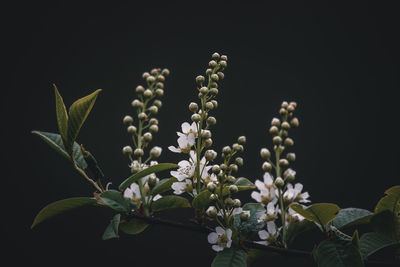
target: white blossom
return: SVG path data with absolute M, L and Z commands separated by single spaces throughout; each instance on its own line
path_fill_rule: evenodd
M 177 171 L 171 171 L 170 174 L 174 177 L 178 179 L 178 181 L 182 181 L 186 179 L 193 178 L 196 169 L 197 157 L 196 152 L 192 150 L 191 152 L 190 150 L 190 157 L 189 161 L 187 160 L 183 160 L 178 163 L 179 167 Z M 203 157 L 200 162 L 199 166 L 201 174 L 201 177 L 204 181 L 209 175 L 208 171 L 213 167 L 209 166 L 206 166 L 206 159 Z
M 193 122 L 191 126 L 188 122 L 184 122 L 181 126 L 182 130 L 182 134 L 181 132 L 177 132 L 178 138 L 177 143 L 178 141 L 178 147 L 170 146 L 167 148 L 171 151 L 177 153 L 188 153 L 191 149 L 191 148 L 195 143 L 195 139 L 198 135 L 197 130 L 197 126 L 195 122 Z
M 277 190 L 272 176 L 267 172 L 266 172 L 263 177 L 263 182 L 259 180 L 254 181 L 257 188 L 260 192 L 254 191 L 251 193 L 251 197 L 258 202 L 264 204 L 262 205 L 266 205 L 271 202 L 275 204 L 277 201 L 276 192 Z
M 292 209 L 289 207 L 288 211 L 286 215 L 286 218 L 285 218 L 287 222 L 293 222 L 291 221 L 298 222 L 299 222 L 305 219 L 303 216 L 296 212 Z
M 270 202 L 266 207 L 266 212 L 262 214 L 258 220 L 258 222 L 266 221 L 264 222 L 274 221 L 276 218 L 277 220 L 277 214 L 280 213 L 280 209 L 272 202 Z
M 283 197 L 286 203 L 298 202 L 303 203 L 307 203 L 312 201 L 308 200 L 309 196 L 309 193 L 307 192 L 301 193 L 303 186 L 301 183 L 296 183 L 294 187 L 293 186 L 293 185 L 289 183 L 287 186 L 287 189 L 283 195 Z
M 232 230 L 228 228 L 229 229 L 224 230 L 223 228 L 219 226 L 215 228 L 216 232 L 213 232 L 208 235 L 208 242 L 215 245 L 212 245 L 212 249 L 216 251 L 217 252 L 221 251 L 225 248 L 230 248 L 232 243 Z
M 279 235 L 279 229 L 277 229 L 275 223 L 273 221 L 267 222 L 267 230 L 262 230 L 257 233 L 262 241 L 257 241 L 256 243 L 262 244 L 264 245 L 268 245 L 275 242 L 277 238 Z
M 171 187 L 174 191 L 173 193 L 177 195 L 179 195 L 185 192 L 190 192 L 193 190 L 192 181 L 188 179 L 186 179 L 182 182 L 174 182 L 171 186 Z

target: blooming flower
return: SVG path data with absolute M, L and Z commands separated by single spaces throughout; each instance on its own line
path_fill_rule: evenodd
M 182 182 L 174 182 L 171 186 L 171 187 L 174 191 L 173 193 L 177 195 L 179 195 L 185 192 L 189 192 L 193 191 L 193 187 L 192 182 L 190 179 L 186 179 Z
M 251 197 L 258 202 L 263 203 L 261 204 L 267 205 L 271 202 L 275 204 L 277 202 L 276 193 L 276 187 L 274 184 L 272 176 L 267 172 L 264 175 L 263 179 L 264 181 L 257 180 L 256 179 L 255 184 L 257 188 L 260 192 L 254 191 L 251 193 Z
M 195 144 L 195 139 L 198 135 L 197 130 L 197 126 L 195 122 L 193 122 L 191 126 L 188 122 L 184 122 L 181 127 L 182 129 L 182 133 L 178 132 L 177 133 L 178 137 L 179 137 L 177 141 L 178 143 L 178 147 L 170 146 L 167 148 L 171 151 L 177 153 L 188 153 L 193 145 Z
M 286 214 L 286 218 L 285 218 L 288 223 L 293 222 L 299 222 L 305 219 L 303 216 L 296 212 L 292 209 L 289 206 L 288 213 Z
M 303 186 L 301 183 L 296 183 L 294 187 L 293 186 L 293 185 L 289 183 L 287 186 L 287 189 L 283 196 L 284 199 L 286 203 L 291 203 L 296 202 L 305 203 L 310 202 L 312 201 L 308 200 L 309 196 L 309 193 L 307 192 L 301 193 Z
M 280 213 L 280 211 L 277 206 L 276 208 L 275 205 L 273 202 L 269 202 L 271 203 L 268 203 L 266 213 L 263 213 L 260 217 L 258 221 L 259 222 L 263 221 L 267 222 L 276 220 L 278 212 Z
M 192 178 L 194 174 L 196 168 L 197 158 L 196 152 L 192 150 L 191 152 L 190 150 L 190 157 L 189 161 L 185 160 L 180 161 L 178 164 L 179 167 L 177 171 L 171 171 L 170 174 L 174 177 L 178 179 L 178 181 L 182 181 L 189 178 Z M 206 166 L 206 159 L 203 157 L 201 160 L 199 165 L 202 179 L 206 179 L 209 175 L 208 172 L 210 168 L 213 168 L 210 166 Z
M 225 248 L 229 248 L 231 247 L 232 239 L 231 241 L 232 234 L 232 230 L 228 228 L 229 229 L 224 230 L 223 228 L 219 226 L 215 228 L 216 232 L 213 232 L 208 235 L 208 242 L 215 245 L 212 245 L 212 249 L 217 252 L 221 251 Z
M 279 235 L 279 229 L 277 229 L 275 223 L 273 221 L 267 222 L 267 232 L 266 230 L 262 230 L 257 233 L 262 241 L 257 241 L 257 243 L 265 245 L 270 245 L 268 244 L 274 243 Z

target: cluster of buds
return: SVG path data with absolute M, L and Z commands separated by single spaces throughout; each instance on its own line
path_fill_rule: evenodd
M 153 135 L 159 131 L 158 120 L 154 117 L 162 106 L 162 102 L 160 99 L 164 94 L 164 82 L 169 73 L 169 69 L 163 69 L 155 68 L 150 72 L 145 72 L 142 76 L 146 83 L 145 87 L 141 85 L 137 86 L 135 90 L 137 98 L 130 103 L 135 110 L 135 120 L 132 116 L 127 115 L 123 118 L 123 122 L 127 127 L 127 133 L 131 136 L 134 147 L 134 149 L 130 146 L 125 146 L 123 149 L 123 153 L 128 156 L 131 161 L 131 167 L 132 172 L 136 172 L 140 170 L 140 165 L 145 152 L 144 149 L 148 147 L 153 138 Z M 149 153 L 149 157 L 147 161 L 151 159 L 157 159 L 161 153 L 161 148 L 156 146 L 151 149 Z M 134 162 L 132 155 L 139 161 L 139 168 L 134 167 L 138 164 L 132 164 Z M 135 126 L 135 121 L 137 122 Z
M 235 155 L 244 151 L 244 146 L 246 142 L 246 136 L 240 136 L 232 146 L 227 146 L 223 147 L 221 155 L 223 163 L 219 165 L 215 165 L 211 168 L 213 175 L 217 176 L 217 180 L 208 184 L 207 189 L 211 192 L 210 199 L 214 204 L 208 208 L 206 214 L 210 217 L 216 217 L 216 215 L 221 216 L 226 226 L 230 225 L 235 214 L 241 213 L 241 201 L 238 199 L 233 199 L 231 194 L 237 193 L 239 189 L 236 183 L 237 179 L 235 176 L 241 166 L 243 166 L 243 158 Z M 247 213 L 242 216 L 248 218 Z

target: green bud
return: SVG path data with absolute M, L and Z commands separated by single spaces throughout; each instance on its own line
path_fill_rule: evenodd
M 225 146 L 224 148 L 223 146 L 222 152 L 223 154 L 227 154 L 231 153 L 231 148 L 229 146 Z
M 143 108 L 143 104 L 140 100 L 136 99 L 134 100 L 133 100 L 131 104 L 133 108 Z
M 234 176 L 230 175 L 227 177 L 227 182 L 232 184 L 236 182 L 236 178 Z
M 141 120 L 146 120 L 147 118 L 147 117 L 146 113 L 142 112 L 138 114 L 138 118 Z
M 279 136 L 275 136 L 273 139 L 273 144 L 278 145 L 280 145 L 282 142 L 282 138 Z
M 246 137 L 244 136 L 239 136 L 237 140 L 240 145 L 245 145 L 246 141 Z
M 227 66 L 227 62 L 224 60 L 220 60 L 222 61 L 219 61 L 219 64 L 222 66 L 220 67 L 226 68 Z M 220 58 L 222 59 L 222 57 Z
M 296 156 L 295 153 L 288 153 L 286 156 L 286 157 L 290 162 L 294 162 L 296 160 Z
M 282 129 L 287 130 L 291 129 L 290 128 L 290 124 L 289 123 L 285 121 L 284 123 L 283 121 L 281 125 Z
M 191 116 L 191 120 L 194 122 L 199 122 L 201 119 L 200 115 L 196 113 Z
M 218 89 L 213 87 L 212 89 L 211 87 L 209 91 L 211 95 L 216 96 L 218 94 L 219 90 Z
M 196 77 L 196 83 L 200 85 L 202 85 L 203 84 L 205 80 L 204 76 L 199 75 L 199 76 Z
M 158 113 L 158 107 L 154 105 L 152 106 L 151 106 L 147 109 L 151 112 L 150 113 L 154 115 Z
M 284 145 L 289 147 L 294 145 L 294 143 L 293 139 L 292 139 L 288 137 L 288 138 L 285 139 L 284 144 Z
M 159 69 L 155 68 L 153 69 L 152 69 L 150 73 L 152 74 L 150 75 L 157 76 L 155 75 L 159 74 Z
M 272 167 L 272 165 L 268 162 L 264 162 L 262 166 L 262 168 L 264 172 L 268 172 L 271 171 Z
M 283 101 L 281 105 L 282 108 L 286 109 L 288 106 L 289 105 L 288 102 L 284 101 Z
M 211 131 L 207 130 L 202 130 L 201 133 L 201 137 L 205 139 L 211 138 L 212 134 L 211 135 Z
M 150 151 L 150 154 L 151 158 L 156 159 L 160 157 L 162 150 L 162 148 L 157 146 L 153 147 Z
M 216 216 L 217 214 L 217 210 L 214 206 L 210 206 L 207 210 L 206 212 L 207 216 L 212 217 L 212 218 Z
M 291 104 L 293 103 L 290 103 L 287 109 L 289 112 L 293 112 L 295 110 L 295 106 L 293 105 Z
M 165 76 L 169 76 L 170 74 L 170 73 L 169 69 L 166 68 L 162 70 L 161 74 Z
M 207 184 L 207 188 L 210 192 L 214 192 L 215 191 L 217 186 L 216 185 L 215 183 L 211 182 Z
M 162 102 L 160 100 L 156 99 L 157 100 L 154 100 L 153 104 L 158 108 L 160 109 L 162 106 Z
M 232 207 L 234 203 L 232 198 L 229 197 L 224 200 L 225 204 L 229 207 Z
M 158 90 L 157 88 L 155 92 L 157 97 L 162 97 L 164 94 L 164 90 L 160 88 Z
M 217 156 L 217 152 L 216 152 L 213 150 L 207 150 L 205 153 L 205 157 L 207 161 L 213 161 Z
M 282 167 L 287 167 L 289 164 L 288 160 L 284 159 L 280 159 L 279 161 L 279 165 Z
M 224 61 L 227 61 L 228 59 L 226 55 L 221 55 L 221 58 L 220 59 Z
M 215 68 L 217 66 L 217 62 L 213 60 L 211 60 L 208 65 L 210 66 L 208 67 Z
M 122 151 L 124 155 L 128 155 L 132 154 L 132 147 L 128 146 L 124 146 L 126 147 L 123 147 Z
M 204 140 L 204 144 L 206 148 L 211 147 L 213 142 L 211 138 L 208 138 Z
M 149 122 L 150 125 L 158 125 L 158 120 L 155 118 L 151 118 Z
M 154 134 L 155 132 L 156 134 L 159 130 L 159 127 L 156 125 L 152 125 L 149 127 L 149 131 Z
M 220 171 L 221 170 L 219 165 L 215 165 L 212 167 L 212 171 L 214 174 L 218 174 Z
M 218 199 L 218 195 L 216 194 L 211 194 L 209 199 L 212 201 L 216 201 Z
M 283 116 L 284 116 L 288 113 L 286 109 L 285 108 L 281 108 L 279 112 L 280 115 Z
M 234 199 L 233 201 L 233 205 L 235 208 L 239 208 L 241 205 L 241 201 L 238 199 Z
M 142 75 L 143 80 L 144 79 L 147 79 L 150 75 L 148 72 L 144 72 Z
M 271 126 L 274 126 L 279 127 L 280 125 L 280 120 L 277 118 L 273 118 L 271 122 Z
M 143 136 L 143 137 L 146 142 L 150 142 L 152 139 L 152 134 L 150 132 L 146 132 Z
M 156 177 L 149 177 L 148 181 L 147 179 L 149 187 L 152 188 L 157 184 L 158 180 Z
M 155 81 L 155 77 L 151 76 L 148 76 L 146 79 L 147 82 L 150 83 L 154 83 Z
M 212 105 L 213 104 L 215 110 L 218 106 L 218 102 L 215 100 L 211 100 Z
M 158 75 L 157 78 L 158 81 L 164 82 L 165 81 L 165 77 L 162 75 Z
M 249 217 L 250 217 L 249 212 L 242 212 L 240 215 L 240 216 L 241 221 L 248 221 Z
M 198 108 L 198 104 L 193 102 L 192 101 L 189 105 L 189 110 L 193 112 L 197 112 Z
M 224 79 L 224 73 L 222 72 L 218 72 L 217 74 L 218 76 L 221 80 Z
M 237 193 L 238 191 L 238 187 L 235 185 L 230 185 L 229 187 L 229 191 L 232 193 Z
M 274 184 L 275 182 L 275 184 L 278 188 L 282 188 L 284 185 L 284 181 L 281 177 L 277 177 L 275 180 Z
M 297 118 L 293 118 L 290 123 L 292 127 L 298 127 L 299 125 L 299 120 Z
M 202 87 L 198 90 L 203 94 L 207 94 L 209 90 L 208 89 L 207 87 Z
M 207 125 L 210 125 L 211 126 L 216 124 L 216 120 L 215 117 L 210 116 L 210 117 L 207 118 Z
M 271 155 L 270 151 L 266 148 L 262 148 L 260 152 L 261 158 L 265 160 L 268 160 L 269 159 Z
M 129 125 L 133 123 L 133 118 L 131 116 L 127 115 L 123 118 L 123 122 L 125 125 Z
M 145 89 L 143 86 L 139 85 L 140 86 L 137 86 L 135 90 L 138 95 L 140 95 L 144 93 Z
M 144 155 L 144 151 L 140 148 L 136 148 L 134 151 L 134 155 L 138 157 L 140 157 Z
M 135 134 L 137 130 L 138 129 L 134 126 L 132 125 L 127 128 L 127 132 L 130 134 Z
M 235 163 L 239 166 L 243 166 L 243 158 L 239 157 L 238 156 L 235 160 Z
M 210 110 L 214 108 L 214 104 L 213 106 L 212 102 L 206 102 L 205 106 L 207 110 L 208 109 Z
M 228 167 L 228 166 L 224 164 L 220 164 L 220 168 L 222 171 L 226 171 Z
M 219 80 L 219 76 L 217 74 L 213 74 L 212 73 L 211 78 L 213 81 L 218 81 Z
M 231 164 L 230 163 L 229 168 L 232 172 L 237 172 L 238 170 L 238 166 L 235 164 Z
M 233 150 L 237 152 L 243 152 L 244 148 L 243 146 L 236 143 L 232 145 Z
M 279 131 L 279 129 L 275 126 L 273 126 L 269 129 L 269 133 L 272 135 L 277 135 Z
M 206 71 L 206 75 L 211 75 L 212 73 L 212 69 L 208 68 Z
M 217 60 L 221 57 L 220 56 L 219 53 L 216 52 L 212 54 L 212 59 Z

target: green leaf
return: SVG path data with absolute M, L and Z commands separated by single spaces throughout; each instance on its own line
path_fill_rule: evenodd
M 380 200 L 376 206 L 374 212 L 377 213 L 381 212 L 385 210 L 389 210 L 393 212 L 395 215 L 399 214 L 400 210 L 400 185 L 396 186 L 394 186 L 385 191 L 386 196 L 380 199 Z
M 242 177 L 239 177 L 234 184 L 238 187 L 239 191 L 251 190 L 256 188 L 254 184 L 246 178 Z
M 319 224 L 323 227 L 325 227 L 329 222 L 333 220 L 340 209 L 336 204 L 328 203 L 317 203 L 307 207 L 303 207 L 302 205 L 298 204 L 291 204 L 290 207 L 295 211 L 304 217 L 308 220 L 315 222 Z
M 334 239 L 336 240 L 325 240 L 320 243 L 316 251 L 316 261 L 319 267 L 360 267 L 364 266 L 360 253 L 358 249 L 354 243 L 350 240 Z
M 167 163 L 159 163 L 161 164 L 154 165 L 147 168 L 129 177 L 124 181 L 120 184 L 119 188 L 122 192 L 134 182 L 138 181 L 139 179 L 148 175 L 170 169 L 177 168 L 178 166 L 177 164 Z
M 170 177 L 172 178 L 168 178 L 160 180 L 154 187 L 151 191 L 151 195 L 154 196 L 158 194 L 164 193 L 165 192 L 171 190 L 171 186 L 173 183 L 179 181 L 174 177 Z
M 121 215 L 120 214 L 116 214 L 113 218 L 103 234 L 102 239 L 105 240 L 111 239 L 114 238 L 119 238 L 118 231 L 120 220 Z
M 354 208 L 347 208 L 345 209 L 341 209 L 332 222 L 335 227 L 339 229 L 342 228 L 348 227 L 353 225 L 368 224 L 370 220 L 373 214 L 373 213 L 369 211 L 364 209 Z
M 178 196 L 173 195 L 169 195 L 163 197 L 152 203 L 152 210 L 155 212 L 172 209 L 181 208 L 187 208 L 191 207 L 189 202 L 186 198 Z
M 32 131 L 32 134 L 37 135 L 59 153 L 63 156 L 69 160 L 71 160 L 71 159 L 69 155 L 66 151 L 63 144 L 61 136 L 58 134 L 46 132 L 38 131 Z M 73 146 L 73 156 L 76 163 L 80 168 L 85 169 L 87 168 L 87 164 L 81 152 L 79 144 L 75 142 Z
M 381 234 L 394 241 L 399 242 L 400 238 L 400 229 L 399 216 L 394 215 L 390 210 L 386 210 L 374 215 L 371 219 L 371 224 L 375 232 L 377 232 Z
M 67 142 L 65 145 L 67 152 L 70 152 L 73 143 L 76 139 L 82 126 L 90 112 L 96 100 L 98 95 L 102 91 L 99 89 L 89 95 L 79 99 L 72 104 L 69 110 L 68 128 L 67 137 Z
M 211 193 L 209 190 L 205 190 L 201 192 L 192 200 L 192 205 L 195 209 L 200 210 L 204 209 L 208 206 L 211 201 L 210 199 Z
M 245 267 L 247 266 L 246 261 L 246 253 L 242 250 L 235 249 L 231 248 L 225 248 L 222 252 L 218 252 L 211 265 L 211 267 Z
M 259 218 L 261 214 L 265 213 L 265 209 L 262 204 L 258 203 L 247 203 L 242 207 L 243 211 L 250 211 L 250 215 L 248 220 L 244 222 L 243 223 L 240 219 L 240 214 L 236 214 L 234 217 L 234 226 L 235 228 L 240 230 L 241 234 L 246 236 L 249 237 L 256 232 L 257 232 L 263 228 L 265 224 L 264 222 L 258 222 L 258 218 Z
M 118 212 L 122 212 L 124 213 L 129 212 L 130 208 L 130 200 L 125 198 L 119 191 L 113 190 L 109 190 L 104 192 L 100 195 L 101 200 L 108 206 Z
M 91 205 L 95 205 L 97 202 L 97 200 L 93 198 L 85 197 L 73 197 L 75 198 L 71 198 L 57 201 L 50 204 L 45 207 L 39 212 L 35 218 L 31 227 L 32 228 L 36 226 L 38 224 L 52 217 L 65 212 L 79 207 Z
M 130 235 L 138 234 L 144 231 L 148 226 L 149 225 L 145 222 L 141 220 L 137 219 L 133 218 L 135 219 L 130 219 L 129 221 L 123 222 L 120 223 L 120 230 L 127 234 L 132 234 Z
M 287 231 L 286 234 L 286 243 L 289 245 L 293 242 L 298 235 L 304 232 L 317 228 L 316 224 L 314 222 L 307 220 L 304 220 L 300 221 L 291 221 L 288 225 Z
M 65 143 L 67 139 L 68 121 L 68 116 L 67 111 L 62 98 L 55 84 L 53 84 L 55 92 L 56 106 L 56 113 L 59 132 L 63 141 L 63 143 Z
M 392 240 L 381 234 L 374 232 L 369 232 L 371 233 L 366 233 L 361 237 L 360 242 L 360 252 L 363 258 L 365 259 L 369 256 L 382 249 L 388 246 L 395 244 L 396 243 Z

